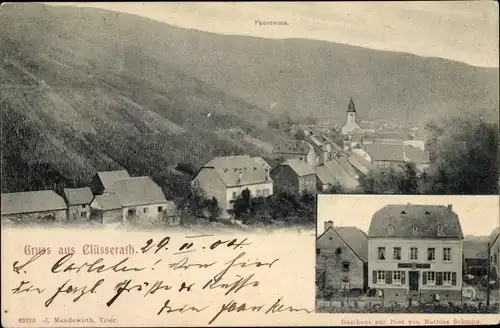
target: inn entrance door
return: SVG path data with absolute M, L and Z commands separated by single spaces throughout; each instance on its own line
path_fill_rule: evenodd
M 419 288 L 419 272 L 417 271 L 409 271 L 409 291 L 412 292 L 418 292 Z

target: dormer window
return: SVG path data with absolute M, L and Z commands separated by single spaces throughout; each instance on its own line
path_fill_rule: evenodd
M 425 214 L 428 215 L 431 213 L 428 211 L 426 211 Z
M 418 226 L 416 225 L 413 226 L 413 231 L 414 233 L 418 231 Z
M 394 226 L 390 225 L 388 227 L 388 231 L 391 235 L 394 231 Z
M 402 214 L 406 214 L 406 212 L 404 210 L 400 213 Z
M 443 226 L 442 225 L 438 225 L 437 230 L 440 234 L 441 233 L 443 232 Z

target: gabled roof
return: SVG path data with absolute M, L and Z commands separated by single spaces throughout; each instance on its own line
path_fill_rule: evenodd
M 103 210 L 112 210 L 121 209 L 122 207 L 121 203 L 120 202 L 115 194 L 105 194 L 101 195 L 96 195 L 94 199 L 91 204 L 91 207 Z
M 68 204 L 69 205 L 73 205 L 90 204 L 92 201 L 94 197 L 89 187 L 84 187 L 82 188 L 64 188 L 64 192 L 65 198 Z
M 338 161 L 339 160 L 335 159 L 330 161 L 322 163 L 331 176 L 343 186 L 348 189 L 356 189 L 359 185 L 358 181 L 347 172 L 344 168 Z
M 419 164 L 426 164 L 430 163 L 429 152 L 425 150 L 423 150 L 417 147 L 407 146 L 406 145 L 404 149 L 405 151 L 405 155 L 408 160 L 414 163 Z
M 408 204 L 406 205 L 394 204 L 384 206 L 373 215 L 368 233 L 368 237 L 390 237 L 394 238 L 401 237 L 424 238 L 463 238 L 463 234 L 458 216 L 453 210 L 446 206 L 440 205 L 420 205 Z M 438 226 L 442 226 L 442 233 L 438 232 Z M 414 226 L 417 228 L 416 232 L 412 231 Z
M 273 149 L 273 153 L 278 153 L 295 154 L 306 155 L 310 152 L 313 147 L 310 143 L 304 140 L 284 140 L 279 142 L 275 145 Z
M 402 162 L 405 161 L 404 154 L 403 145 L 375 144 L 363 144 L 362 148 L 363 147 L 373 160 L 378 161 L 398 161 Z
M 464 258 L 467 259 L 487 259 L 488 257 L 488 252 L 487 250 L 488 246 L 488 242 L 486 241 L 464 240 L 463 243 L 463 250 Z
M 166 203 L 167 201 L 160 187 L 150 178 L 146 176 L 141 177 L 135 177 L 126 179 L 122 179 L 115 182 L 114 187 L 115 193 L 122 206 L 129 206 L 144 205 Z
M 339 238 L 340 241 L 347 246 L 364 262 L 368 262 L 368 238 L 366 234 L 362 231 L 356 227 L 335 227 L 330 227 L 323 232 L 323 234 L 318 237 L 316 242 L 317 248 L 328 248 L 333 247 L 328 244 L 335 244 L 335 237 Z
M 268 173 L 262 163 L 263 159 L 259 160 L 256 160 L 247 155 L 238 156 L 216 157 L 203 166 L 203 168 L 212 168 L 216 172 L 223 182 L 226 187 L 241 186 L 262 183 L 272 182 L 268 175 Z
M 129 173 L 125 170 L 119 170 L 115 171 L 111 171 L 97 172 L 97 175 L 102 183 L 104 187 L 104 192 L 111 193 L 113 193 L 114 183 L 119 180 L 122 179 L 130 178 L 130 177 Z
M 299 176 L 315 175 L 316 173 L 312 166 L 294 159 L 290 159 L 279 165 L 284 166 L 288 166 Z
M 36 191 L 12 193 L 7 193 L 1 194 L 1 215 L 13 214 L 30 213 L 48 211 L 62 210 L 67 208 L 66 204 L 63 198 L 57 194 L 52 190 L 44 190 L 40 191 Z

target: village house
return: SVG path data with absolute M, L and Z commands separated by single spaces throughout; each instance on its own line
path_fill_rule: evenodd
M 174 207 L 172 201 L 167 201 L 161 189 L 150 177 L 144 176 L 140 177 L 135 177 L 117 180 L 114 184 L 114 190 L 122 208 L 122 216 L 123 222 L 145 222 L 154 223 L 163 222 L 166 211 L 169 215 Z
M 496 273 L 492 274 L 498 278 L 500 274 L 500 227 L 496 227 L 492 232 L 489 237 L 490 249 L 490 265 L 492 269 L 493 272 L 493 269 Z
M 382 290 L 385 299 L 401 301 L 405 300 L 408 296 L 425 301 L 431 300 L 436 292 L 441 298 L 453 301 L 460 300 L 462 293 L 462 248 L 463 234 L 458 216 L 453 210 L 451 205 L 446 206 L 438 205 L 408 205 L 386 205 L 375 213 L 372 218 L 368 233 L 369 247 L 369 288 Z
M 353 191 L 360 186 L 358 180 L 359 176 L 355 169 L 351 165 L 346 158 L 341 157 L 337 157 L 315 168 L 316 176 L 317 176 L 318 190 L 325 191 L 331 188 L 335 183 L 339 183 L 347 191 Z
M 91 181 L 90 188 L 94 195 L 101 195 L 107 193 L 114 193 L 114 183 L 121 179 L 131 178 L 128 172 L 124 170 L 119 170 L 117 171 L 113 171 L 97 172 Z
M 64 200 L 66 201 L 69 221 L 82 220 L 90 220 L 90 205 L 94 197 L 89 187 L 85 187 L 83 188 L 64 188 L 63 192 L 64 196 Z
M 97 221 L 103 224 L 122 223 L 122 206 L 116 195 L 107 193 L 108 194 L 96 195 L 90 205 L 91 209 L 90 219 Z
M 312 144 L 304 140 L 284 140 L 279 142 L 274 146 L 273 151 L 273 157 L 277 159 L 287 160 L 291 159 L 295 159 L 308 164 L 312 166 L 316 166 L 320 160 L 320 156 L 316 152 Z
M 324 223 L 324 232 L 316 239 L 316 285 L 319 292 L 326 289 L 343 290 L 353 290 L 366 291 L 368 284 L 368 239 L 366 233 L 355 227 L 336 227 L 331 220 Z
M 298 160 L 287 160 L 274 168 L 270 174 L 277 187 L 301 193 L 305 191 L 316 193 L 317 189 L 317 180 L 316 171 L 309 165 Z
M 431 163 L 429 155 L 429 152 L 420 148 L 412 146 L 404 146 L 404 150 L 405 162 L 410 162 L 415 164 L 417 171 L 421 172 L 429 168 L 429 167 Z
M 465 274 L 470 274 L 474 276 L 486 276 L 488 263 L 487 264 L 488 256 L 487 250 L 488 244 L 487 240 L 463 240 L 463 268 Z
M 57 222 L 61 223 L 67 221 L 66 205 L 64 199 L 52 190 L 43 190 L 41 191 L 35 191 L 11 193 L 7 193 L 1 194 L 1 218 L 3 222 L 22 223 L 36 223 Z
M 204 165 L 198 172 L 193 179 L 191 183 L 194 188 L 200 188 L 205 194 L 207 198 L 215 197 L 222 212 L 220 218 L 230 218 L 233 207 L 233 203 L 237 198 L 241 196 L 243 190 L 249 189 L 251 197 L 266 197 L 273 194 L 273 181 L 270 176 L 270 170 L 262 164 L 263 159 L 256 159 L 246 155 L 238 156 L 216 157 Z
M 333 155 L 333 145 L 323 134 L 319 133 L 317 134 L 313 134 L 306 137 L 307 139 L 314 148 L 315 152 L 318 156 L 318 161 L 317 159 L 316 165 L 320 165 L 324 162 L 331 160 Z

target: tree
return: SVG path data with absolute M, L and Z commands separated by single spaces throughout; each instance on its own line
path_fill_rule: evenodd
M 298 130 L 294 135 L 294 137 L 298 140 L 305 140 L 306 138 L 305 132 L 302 130 Z
M 399 191 L 404 194 L 416 194 L 420 192 L 419 183 L 419 179 L 417 176 L 417 172 L 416 167 L 414 163 L 405 163 L 403 172 L 399 173 Z
M 207 210 L 209 215 L 209 219 L 212 221 L 216 220 L 220 215 L 222 213 L 222 209 L 219 207 L 217 199 L 215 197 L 211 197 L 213 198 L 209 200 L 206 200 L 205 206 Z
M 341 194 L 346 193 L 346 191 L 344 187 L 340 182 L 336 180 L 333 184 L 331 184 L 327 190 L 322 193 L 326 194 Z

